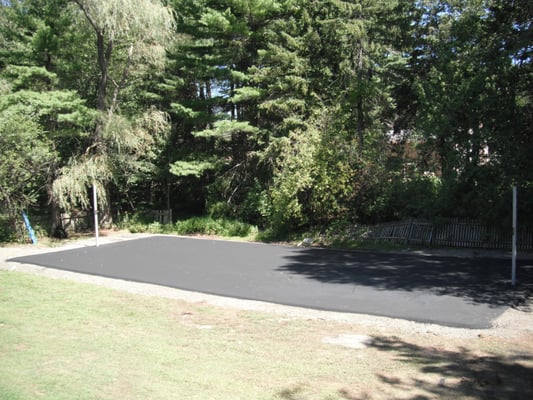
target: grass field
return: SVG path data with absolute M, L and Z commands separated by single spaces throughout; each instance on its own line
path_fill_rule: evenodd
M 533 398 L 533 343 L 521 340 L 492 337 L 443 337 L 425 331 L 401 335 L 382 328 L 328 321 L 284 317 L 280 315 L 222 308 L 206 304 L 130 294 L 97 286 L 47 278 L 19 272 L 0 271 L 0 400 L 47 399 L 313 399 L 327 400 L 346 399 L 528 399 Z M 324 338 L 341 334 L 365 334 L 374 338 L 370 346 L 360 349 L 348 348 L 324 343 Z

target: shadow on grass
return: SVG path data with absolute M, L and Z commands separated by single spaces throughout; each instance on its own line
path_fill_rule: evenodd
M 468 299 L 473 303 L 486 304 L 497 306 L 519 306 L 525 303 L 533 292 L 533 263 L 524 261 L 518 264 L 518 285 L 513 289 L 510 284 L 511 272 L 511 261 L 506 259 L 484 258 L 432 257 L 404 254 L 376 253 L 352 251 L 338 251 L 319 249 L 306 249 L 298 252 L 294 252 L 286 258 L 287 263 L 277 269 L 281 271 L 300 275 L 322 282 L 359 285 L 372 287 L 382 290 L 400 290 L 405 291 L 424 290 L 439 295 L 449 295 Z
M 395 338 L 376 337 L 371 347 L 389 353 L 396 363 L 407 364 L 414 367 L 407 374 L 405 368 L 400 368 L 375 374 L 379 383 L 368 383 L 371 387 L 361 393 L 357 393 L 345 388 L 338 390 L 335 398 L 350 400 L 358 400 L 379 398 L 416 400 L 440 398 L 461 398 L 505 400 L 533 400 L 533 366 L 531 354 L 519 352 L 505 356 L 490 354 L 476 354 L 467 348 L 463 348 L 453 351 L 415 345 Z M 279 397 L 286 400 L 302 399 L 302 389 L 298 387 L 285 389 L 277 393 Z
M 531 354 L 520 353 L 510 354 L 504 357 L 492 354 L 479 355 L 466 348 L 461 348 L 456 351 L 440 350 L 436 348 L 421 347 L 401 340 L 381 337 L 376 339 L 372 346 L 382 351 L 393 353 L 397 361 L 408 364 L 415 364 L 420 373 L 420 377 L 396 377 L 394 371 L 388 371 L 378 375 L 381 382 L 395 388 L 408 390 L 415 387 L 420 391 L 427 393 L 427 397 L 418 395 L 412 399 L 442 397 L 452 398 L 463 397 L 486 399 L 503 399 L 524 400 L 533 398 L 533 370 Z

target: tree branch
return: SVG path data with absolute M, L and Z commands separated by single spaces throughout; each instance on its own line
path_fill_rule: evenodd
M 83 3 L 83 1 L 79 0 L 73 0 L 80 8 L 84 14 L 90 24 L 93 28 L 97 34 L 103 34 L 102 30 L 98 27 L 98 25 L 93 17 Z

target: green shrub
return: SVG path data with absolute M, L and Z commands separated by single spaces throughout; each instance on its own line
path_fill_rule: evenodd
M 7 216 L 4 215 L 0 215 L 0 243 L 3 243 L 12 242 L 16 240 L 16 235 L 12 228 L 9 220 Z
M 198 234 L 201 235 L 214 235 L 226 237 L 255 237 L 258 232 L 257 227 L 241 221 L 224 218 L 215 218 L 208 216 L 198 216 L 180 220 L 172 224 L 165 225 L 158 222 L 149 221 L 141 214 L 125 215 L 117 225 L 121 229 L 126 229 L 133 233 L 139 233 L 144 232 L 156 234 L 161 233 L 171 234 L 190 235 Z
M 220 234 L 221 228 L 216 222 L 216 220 L 209 217 L 192 217 L 175 223 L 175 229 L 176 233 L 184 235 L 193 234 L 204 234 L 211 235 Z
M 184 235 L 194 234 L 213 235 L 228 237 L 246 237 L 257 234 L 257 229 L 255 226 L 239 221 L 220 218 L 213 218 L 205 216 L 200 217 L 192 217 L 175 223 L 175 232 Z

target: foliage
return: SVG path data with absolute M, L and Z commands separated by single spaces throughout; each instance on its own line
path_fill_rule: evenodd
M 62 207 L 67 208 L 78 205 L 85 207 L 89 206 L 88 187 L 92 184 L 96 184 L 105 213 L 104 218 L 108 224 L 111 219 L 110 211 L 109 184 L 114 181 L 120 190 L 127 188 L 128 180 L 120 178 L 125 175 L 135 175 L 138 170 L 142 169 L 146 170 L 146 166 L 138 162 L 141 154 L 150 154 L 150 145 L 156 142 L 151 136 L 161 135 L 167 129 L 167 120 L 165 114 L 151 108 L 139 113 L 126 117 L 119 113 L 120 97 L 121 91 L 126 88 L 128 80 L 133 73 L 141 77 L 145 65 L 155 65 L 164 58 L 164 49 L 173 26 L 172 14 L 169 9 L 154 1 L 133 2 L 124 0 L 110 1 L 75 0 L 81 14 L 96 38 L 95 63 L 99 69 L 96 98 L 96 110 L 99 112 L 91 139 L 77 154 L 73 153 L 68 164 L 61 169 L 60 176 L 54 183 L 54 193 Z M 108 90 L 111 82 L 113 86 L 113 91 Z M 148 156 L 144 161 L 151 161 Z
M 50 142 L 45 136 L 38 124 L 33 120 L 31 115 L 26 115 L 14 112 L 8 109 L 0 111 L 0 147 L 2 151 L 0 155 L 0 213 L 4 213 L 9 216 L 10 225 L 14 232 L 20 233 L 17 222 L 21 222 L 21 213 L 37 202 L 39 191 L 45 183 L 47 172 L 54 160 L 55 155 Z
M 312 187 L 313 179 L 313 160 L 317 137 L 317 132 L 292 131 L 287 138 L 281 138 L 273 143 L 274 150 L 278 155 L 274 165 L 273 181 L 269 193 L 271 203 L 269 217 L 274 229 L 284 231 L 302 226 L 306 222 L 303 210 L 302 197 Z
M 15 233 L 13 229 L 13 222 L 7 216 L 0 214 L 0 243 L 6 243 L 15 241 L 17 239 Z
M 176 222 L 175 227 L 177 234 L 195 234 L 214 235 L 226 237 L 250 237 L 257 233 L 257 228 L 249 224 L 239 221 L 224 219 L 215 219 L 208 217 L 193 217 L 185 220 Z
M 532 184 L 532 50 L 530 42 L 533 10 L 527 0 L 440 0 L 436 1 L 370 0 L 171 0 L 22 0 L 0 3 L 0 109 L 27 118 L 56 156 L 41 184 L 34 186 L 37 200 L 57 218 L 61 207 L 90 207 L 90 186 L 96 182 L 108 224 L 113 213 L 133 212 L 147 205 L 242 220 L 281 233 L 346 221 L 365 223 L 415 217 L 431 218 L 468 217 L 499 225 L 510 218 L 509 195 L 512 184 L 526 191 Z M 533 222 L 531 207 L 522 207 L 523 222 Z
M 163 224 L 151 221 L 149 214 L 138 213 L 132 216 L 126 215 L 119 223 L 119 227 L 123 229 L 127 229 L 134 233 L 142 232 L 187 235 L 212 235 L 229 238 L 233 237 L 248 238 L 255 238 L 258 232 L 257 227 L 241 221 L 224 218 L 215 218 L 207 216 L 201 217 L 192 217 L 179 220 L 173 224 Z
M 54 127 L 56 132 L 62 129 L 69 129 L 90 117 L 90 113 L 76 94 L 70 91 L 50 90 L 58 76 L 42 68 L 20 66 L 5 68 L 0 75 L 0 145 L 2 152 L 0 159 L 0 213 L 8 214 L 10 229 L 20 236 L 21 212 L 31 206 L 35 206 L 54 172 L 58 154 L 51 132 L 45 130 Z
M 176 161 L 170 168 L 170 173 L 171 173 L 177 176 L 194 176 L 198 178 L 203 174 L 206 170 L 215 168 L 216 164 L 217 163 L 205 161 Z
M 524 151 L 528 152 L 532 145 L 532 140 L 524 140 L 525 135 L 531 137 L 531 126 L 524 122 L 530 115 L 531 101 L 524 101 L 523 84 L 531 80 L 531 49 L 529 45 L 516 39 L 527 35 L 532 26 L 521 23 L 525 15 L 531 15 L 532 8 L 518 1 L 506 8 L 498 1 L 487 2 L 438 2 L 428 9 L 428 16 L 422 24 L 421 29 L 428 34 L 420 39 L 418 46 L 422 53 L 411 61 L 414 68 L 419 72 L 416 83 L 420 106 L 417 124 L 425 139 L 424 145 L 431 149 L 437 157 L 440 165 L 437 171 L 443 178 L 444 200 L 447 204 L 445 215 L 466 216 L 496 220 L 501 216 L 501 207 L 513 182 L 524 185 L 531 180 L 529 163 L 524 156 Z

